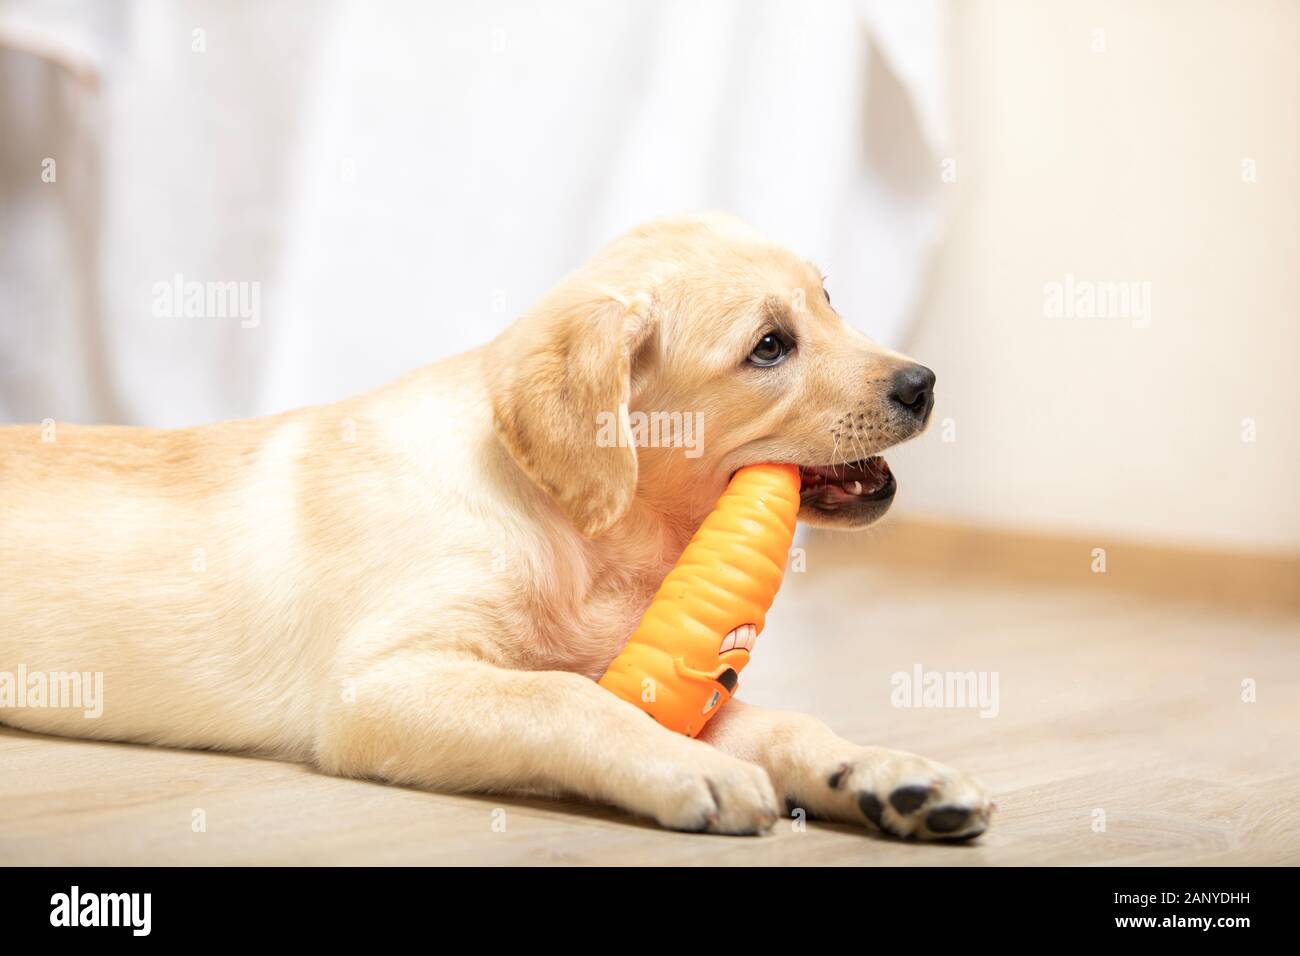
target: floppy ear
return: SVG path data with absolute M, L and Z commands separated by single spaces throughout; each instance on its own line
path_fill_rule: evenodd
M 653 332 L 650 299 L 642 294 L 629 303 L 610 296 L 552 296 L 509 328 L 488 346 L 486 367 L 496 434 L 525 473 L 552 496 L 582 535 L 593 538 L 617 522 L 631 506 L 637 483 L 637 457 L 627 422 L 632 360 Z

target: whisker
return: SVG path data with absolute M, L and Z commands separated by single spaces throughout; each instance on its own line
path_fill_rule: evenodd
M 865 441 L 862 440 L 855 429 L 854 437 L 855 441 L 855 448 L 858 453 L 858 460 L 864 459 L 868 457 Z

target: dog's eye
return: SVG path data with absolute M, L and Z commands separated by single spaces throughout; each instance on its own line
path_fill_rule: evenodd
M 748 357 L 749 363 L 762 367 L 766 367 L 776 365 L 786 357 L 790 350 L 785 340 L 775 333 L 767 333 L 760 340 Z
M 823 291 L 828 305 L 831 305 L 831 298 L 828 291 L 823 286 Z

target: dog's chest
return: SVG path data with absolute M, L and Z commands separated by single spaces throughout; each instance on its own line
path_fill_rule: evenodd
M 635 630 L 667 570 L 655 568 L 634 572 L 626 568 L 592 576 L 588 586 L 535 620 L 541 625 L 538 642 L 546 657 L 545 666 L 582 673 L 595 679 L 602 675 Z
M 606 583 L 586 596 L 578 613 L 582 638 L 572 649 L 573 653 L 568 667 L 596 678 L 603 674 L 612 660 L 621 650 L 638 625 L 653 596 L 657 582 L 643 581 L 625 581 L 620 584 L 613 582 Z

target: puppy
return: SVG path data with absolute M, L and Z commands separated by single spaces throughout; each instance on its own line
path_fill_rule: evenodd
M 351 400 L 260 419 L 175 430 L 52 424 L 0 428 L 0 672 L 99 672 L 104 676 L 102 715 L 9 699 L 0 720 L 31 732 L 260 753 L 311 763 L 328 773 L 449 791 L 565 792 L 612 804 L 678 830 L 750 835 L 771 829 L 785 801 L 821 818 L 863 824 L 900 837 L 966 838 L 984 831 L 991 813 L 986 792 L 971 778 L 915 755 L 843 741 L 815 718 L 731 701 L 696 740 L 677 735 L 597 685 L 693 532 L 740 466 L 791 461 L 804 470 L 801 522 L 843 528 L 865 527 L 888 510 L 896 483 L 877 453 L 923 429 L 933 404 L 933 373 L 857 333 L 835 313 L 816 268 L 727 216 L 707 215 L 649 223 L 615 240 L 491 343 Z M 636 440 L 632 422 L 646 412 L 681 413 L 704 423 L 704 440 L 694 450 Z

